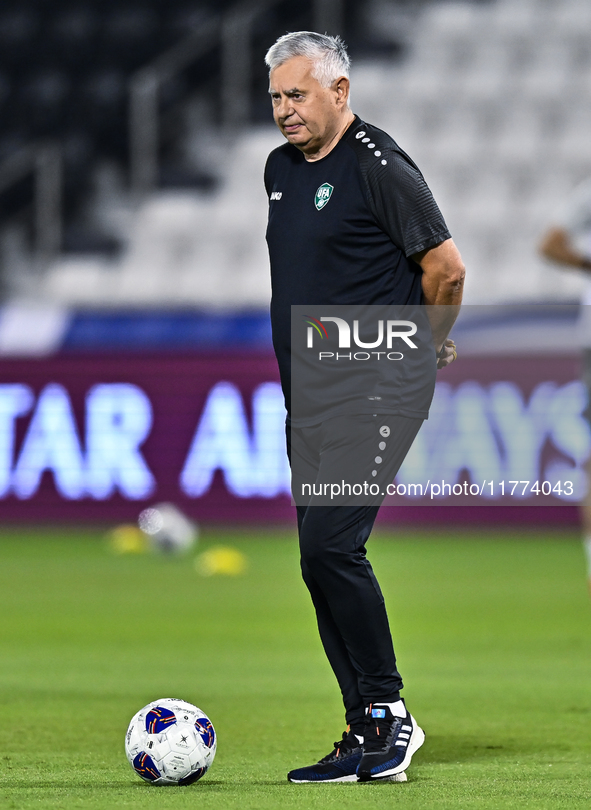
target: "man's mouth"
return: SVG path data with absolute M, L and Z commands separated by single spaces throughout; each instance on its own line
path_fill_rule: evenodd
M 284 131 L 290 133 L 295 131 L 302 125 L 298 123 L 293 123 L 295 124 L 284 124 Z

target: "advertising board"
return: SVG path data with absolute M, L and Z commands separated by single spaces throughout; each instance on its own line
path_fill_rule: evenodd
M 172 501 L 197 520 L 236 523 L 293 521 L 289 469 L 285 453 L 284 408 L 275 359 L 270 352 L 64 354 L 38 359 L 1 359 L 0 368 L 0 512 L 4 521 L 31 522 L 133 521 L 142 508 L 157 501 Z M 512 355 L 504 357 L 470 356 L 438 373 L 436 391 L 430 415 L 396 479 L 396 489 L 379 516 L 381 521 L 462 521 L 574 522 L 586 483 L 583 468 L 591 446 L 590 430 L 583 414 L 587 402 L 575 356 Z

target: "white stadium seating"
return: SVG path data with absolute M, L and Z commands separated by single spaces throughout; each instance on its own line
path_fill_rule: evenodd
M 492 0 L 488 2 L 429 2 L 415 20 L 407 59 L 397 64 L 381 61 L 358 63 L 352 72 L 353 109 L 364 118 L 387 130 L 420 165 L 438 200 L 468 267 L 466 298 L 469 303 L 576 301 L 582 281 L 575 273 L 560 273 L 537 257 L 537 247 L 541 234 L 557 215 L 571 188 L 591 173 L 591 2 L 587 0 Z M 185 305 L 222 308 L 267 306 L 269 295 L 268 269 L 264 239 L 266 204 L 261 178 L 266 153 L 282 140 L 271 125 L 254 128 L 219 150 L 223 182 L 218 192 L 161 192 L 145 202 L 130 218 L 126 252 L 114 263 L 73 259 L 57 263 L 46 276 L 43 293 L 48 299 L 66 305 Z M 381 4 L 377 24 L 388 25 L 388 5 Z

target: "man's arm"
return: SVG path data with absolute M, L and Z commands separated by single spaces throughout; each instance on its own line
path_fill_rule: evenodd
M 542 256 L 558 264 L 569 267 L 586 270 L 591 270 L 591 258 L 579 253 L 572 244 L 572 240 L 568 232 L 564 228 L 558 227 L 550 227 L 541 241 L 539 249 Z
M 429 314 L 435 347 L 439 356 L 443 350 L 443 357 L 439 357 L 438 367 L 442 368 L 455 360 L 455 347 L 452 341 L 445 340 L 458 316 L 462 298 L 465 270 L 461 256 L 452 239 L 447 240 L 432 248 L 413 255 L 413 260 L 419 264 L 423 270 L 422 285 L 425 304 L 429 306 Z

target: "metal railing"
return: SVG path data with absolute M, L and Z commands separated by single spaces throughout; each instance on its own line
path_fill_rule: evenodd
M 261 14 L 278 4 L 280 0 L 241 0 L 224 14 L 220 22 L 209 21 L 155 61 L 137 72 L 130 80 L 129 89 L 130 97 L 129 110 L 130 174 L 132 192 L 141 197 L 157 187 L 160 135 L 159 92 L 166 81 L 217 46 L 221 46 L 221 90 L 222 126 L 226 132 L 236 131 L 249 121 L 251 108 L 253 55 L 252 50 L 252 28 Z M 342 31 L 344 15 L 344 0 L 312 0 L 314 27 L 317 31 L 335 33 Z
M 248 122 L 251 105 L 252 72 L 251 35 L 253 24 L 261 13 L 277 4 L 277 0 L 243 0 L 226 14 L 222 20 L 221 33 L 222 58 L 221 63 L 221 88 L 222 124 L 225 130 L 229 131 Z
M 32 174 L 34 178 L 33 204 L 34 214 L 34 257 L 38 266 L 47 264 L 58 256 L 62 243 L 62 157 L 60 147 L 55 143 L 43 143 L 26 146 L 6 159 L 0 166 L 0 194 Z
M 158 157 L 160 134 L 159 94 L 163 84 L 213 48 L 219 39 L 219 24 L 214 20 L 210 20 L 153 62 L 135 73 L 129 82 L 129 120 L 130 176 L 131 188 L 136 193 L 142 195 L 149 192 L 157 185 L 158 173 Z
M 280 0 L 241 0 L 217 20 L 208 21 L 168 51 L 133 75 L 129 83 L 130 187 L 140 198 L 158 186 L 160 126 L 159 96 L 162 85 L 218 45 L 221 49 L 221 88 L 222 124 L 226 131 L 237 131 L 250 120 L 252 85 L 252 32 L 254 24 L 261 14 L 278 4 Z M 34 212 L 34 259 L 38 267 L 48 264 L 59 255 L 62 244 L 62 155 L 58 143 L 41 143 L 27 146 L 5 160 L 0 166 L 0 194 L 31 174 L 34 178 L 33 208 Z M 314 29 L 322 32 L 337 33 L 342 30 L 344 0 L 312 0 Z

